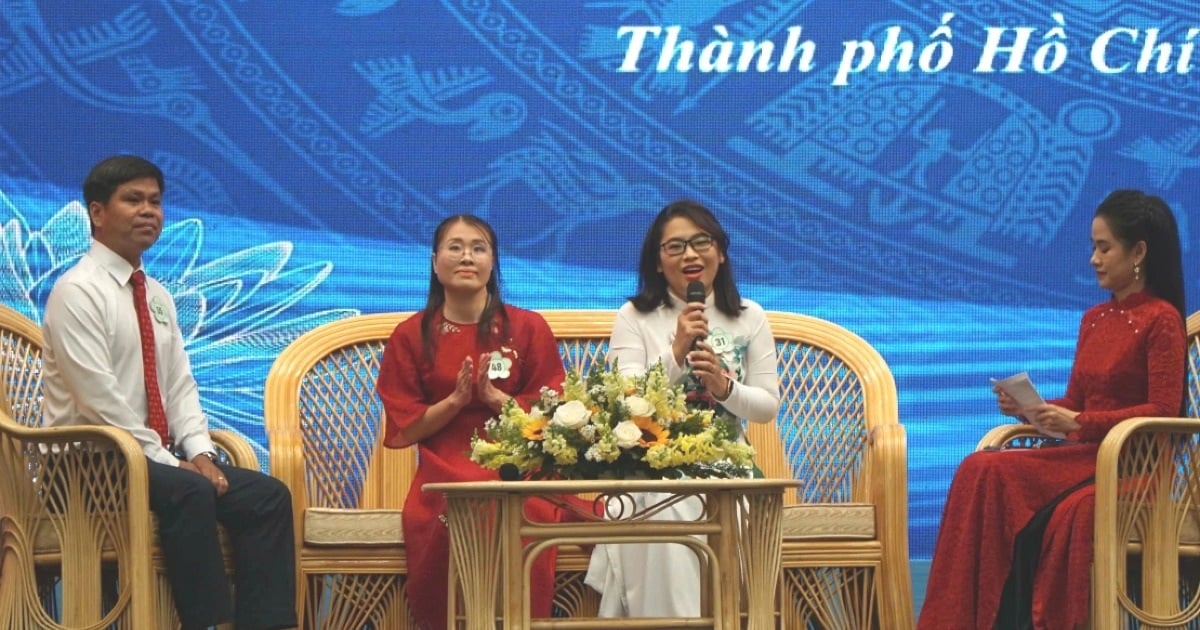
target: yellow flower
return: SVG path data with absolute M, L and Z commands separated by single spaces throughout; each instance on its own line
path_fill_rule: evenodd
M 543 443 L 543 450 L 553 456 L 556 464 L 560 466 L 568 466 L 577 463 L 579 454 L 568 442 L 561 434 L 550 432 L 546 437 Z
M 474 461 L 488 461 L 502 453 L 502 449 L 501 445 L 476 438 L 472 440 L 471 447 L 472 445 L 471 456 Z
M 719 422 L 714 422 L 712 409 L 691 409 L 682 386 L 670 384 L 660 363 L 638 377 L 626 377 L 613 367 L 596 366 L 585 378 L 575 371 L 567 375 L 561 393 L 542 387 L 538 401 L 528 413 L 510 401 L 498 416 L 485 423 L 483 434 L 472 438 L 470 455 L 472 460 L 491 470 L 510 462 L 540 478 L 633 477 L 660 474 L 665 477 L 743 476 L 751 463 L 753 448 L 727 439 Z
M 589 458 L 595 461 L 601 461 L 611 463 L 617 461 L 621 454 L 621 450 L 613 433 L 607 433 L 598 440 L 593 446 L 589 448 Z
M 652 446 L 666 442 L 670 435 L 670 431 L 656 423 L 650 417 L 635 417 L 630 419 L 642 430 L 642 437 L 639 441 L 639 445 L 646 447 Z
M 753 459 L 756 453 L 751 445 L 733 441 L 729 441 L 724 444 L 725 454 L 730 461 L 736 464 L 749 467 L 753 465 Z
M 541 441 L 544 437 L 544 431 L 548 423 L 548 418 L 540 416 L 530 416 L 527 422 L 524 423 L 521 429 L 521 434 L 525 439 L 533 441 Z

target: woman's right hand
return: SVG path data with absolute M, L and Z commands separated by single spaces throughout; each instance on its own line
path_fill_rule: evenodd
M 677 365 L 681 367 L 685 366 L 687 354 L 691 351 L 696 339 L 706 337 L 708 333 L 708 327 L 704 304 L 699 302 L 687 303 L 678 317 L 675 336 L 672 345 L 672 351 Z
M 1020 408 L 1016 401 L 1009 395 L 997 386 L 993 386 L 993 390 L 997 397 L 997 401 L 1000 412 L 1005 415 L 1015 417 L 1020 417 Z
M 475 384 L 475 377 L 474 362 L 472 356 L 467 356 L 464 360 L 456 379 L 455 389 L 448 395 L 446 400 L 452 405 L 454 409 L 460 409 L 464 407 L 471 401 Z

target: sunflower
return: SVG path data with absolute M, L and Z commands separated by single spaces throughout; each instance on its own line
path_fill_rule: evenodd
M 666 442 L 670 434 L 669 430 L 655 422 L 651 417 L 635 417 L 631 419 L 642 431 L 642 437 L 638 442 L 640 446 L 649 447 Z
M 537 415 L 539 416 L 531 416 L 527 422 L 522 425 L 521 432 L 522 436 L 528 440 L 533 441 L 540 441 L 544 439 L 544 431 L 548 423 L 548 417 Z

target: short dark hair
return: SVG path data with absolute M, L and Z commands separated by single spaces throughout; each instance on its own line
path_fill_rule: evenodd
M 1171 209 L 1160 197 L 1147 194 L 1140 190 L 1122 189 L 1113 192 L 1100 203 L 1095 212 L 1095 217 L 1103 217 L 1114 236 L 1125 248 L 1131 248 L 1141 241 L 1146 242 L 1146 255 L 1143 265 L 1145 269 L 1146 284 L 1156 296 L 1169 302 L 1178 310 L 1182 318 L 1186 321 L 1186 309 L 1181 250 L 1177 224 Z
M 640 256 L 637 294 L 629 299 L 640 312 L 649 312 L 662 305 L 671 306 L 671 299 L 665 277 L 658 269 L 660 258 L 660 242 L 667 222 L 676 217 L 686 218 L 712 237 L 720 253 L 726 259 L 719 267 L 713 282 L 714 302 L 719 311 L 731 317 L 739 316 L 744 307 L 734 279 L 734 273 L 729 254 L 730 238 L 713 213 L 703 205 L 693 200 L 679 200 L 666 205 L 657 215 L 646 234 Z
M 118 187 L 130 181 L 151 177 L 155 178 L 161 192 L 165 192 L 163 172 L 155 164 L 141 157 L 132 155 L 119 155 L 106 158 L 93 166 L 82 184 L 84 203 L 89 206 L 93 202 L 107 203 Z

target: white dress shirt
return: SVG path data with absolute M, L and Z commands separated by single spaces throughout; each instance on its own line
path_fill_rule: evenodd
M 135 269 L 122 257 L 95 240 L 87 253 L 56 282 L 49 296 L 43 320 L 43 421 L 46 426 L 109 425 L 125 429 L 137 439 L 147 457 L 162 464 L 178 465 L 179 460 L 161 444 L 158 434 L 147 425 L 147 404 L 139 330 L 130 277 Z M 170 434 L 176 448 L 189 458 L 214 450 L 184 345 L 173 298 L 159 282 L 147 276 L 146 293 L 155 335 L 156 371 Z

